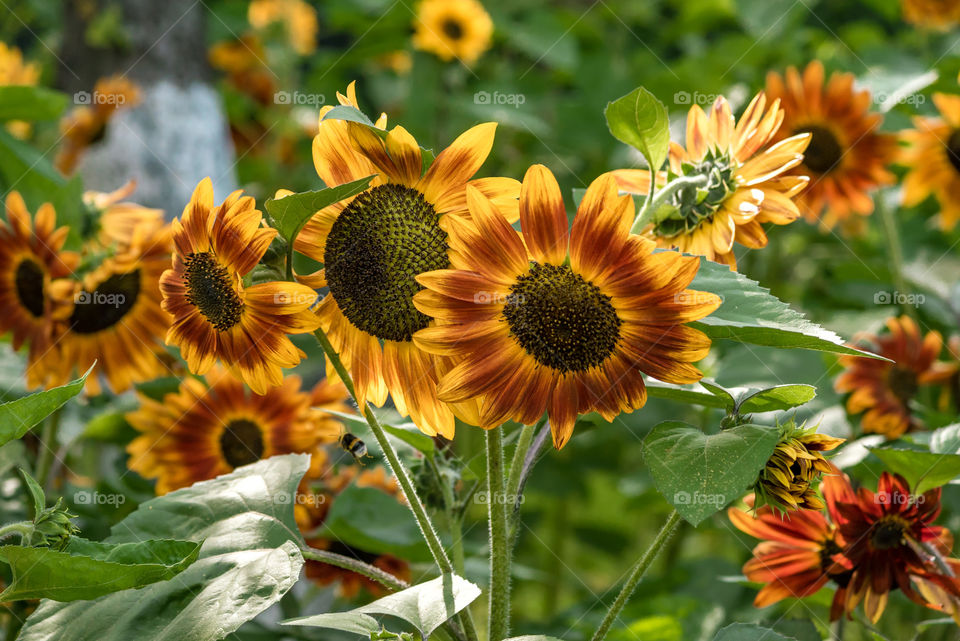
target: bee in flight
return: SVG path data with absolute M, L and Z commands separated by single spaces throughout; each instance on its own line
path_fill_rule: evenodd
M 342 449 L 351 454 L 356 462 L 363 466 L 362 458 L 369 456 L 366 444 L 361 439 L 349 432 L 344 432 L 340 438 L 339 443 Z

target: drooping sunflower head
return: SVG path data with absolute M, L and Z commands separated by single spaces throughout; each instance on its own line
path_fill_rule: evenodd
M 942 31 L 946 31 L 960 23 L 960 3 L 955 0 L 901 0 L 903 19 L 907 22 L 922 28 Z
M 933 101 L 940 113 L 940 118 L 915 116 L 913 120 L 916 129 L 901 132 L 900 137 L 907 145 L 900 153 L 898 162 L 909 168 L 903 183 L 903 205 L 915 206 L 932 194 L 937 199 L 939 207 L 938 219 L 941 229 L 948 231 L 954 228 L 960 219 L 960 96 L 940 93 L 934 93 Z
M 889 318 L 886 322 L 888 333 L 880 335 L 861 333 L 853 341 L 862 348 L 885 357 L 888 361 L 852 356 L 840 356 L 840 363 L 846 370 L 835 380 L 834 387 L 839 392 L 850 393 L 846 406 L 851 415 L 866 412 L 860 421 L 864 432 L 881 433 L 891 440 L 898 438 L 908 431 L 918 429 L 921 425 L 910 409 L 910 404 L 921 386 L 940 383 L 956 373 L 958 364 L 938 361 L 943 342 L 939 332 L 931 331 L 923 336 L 914 320 L 907 316 Z
M 711 342 L 704 334 L 683 324 L 710 314 L 721 303 L 715 295 L 686 289 L 699 267 L 699 259 L 667 251 L 654 254 L 654 243 L 628 233 L 633 219 L 633 198 L 618 195 L 616 182 L 607 175 L 590 184 L 570 231 L 558 183 L 546 167 L 534 165 L 525 176 L 520 199 L 521 237 L 508 223 L 491 200 L 470 187 L 467 193 L 472 222 L 456 221 L 449 225 L 452 268 L 419 275 L 418 281 L 427 288 L 413 297 L 417 309 L 439 322 L 416 333 L 413 342 L 428 351 L 456 359 L 458 364 L 440 380 L 440 399 L 452 402 L 480 399 L 480 426 L 491 428 L 511 418 L 530 425 L 547 411 L 557 448 L 568 442 L 578 413 L 595 410 L 610 420 L 621 412 L 640 408 L 647 400 L 641 372 L 669 382 L 693 382 L 702 376 L 692 363 L 706 356 Z
M 831 229 L 839 223 L 848 231 L 858 231 L 858 221 L 853 217 L 870 215 L 874 207 L 871 192 L 880 186 L 893 183 L 894 177 L 887 167 L 896 155 L 897 142 L 893 135 L 878 132 L 883 116 L 870 112 L 871 96 L 867 90 L 854 90 L 854 74 L 834 72 L 827 81 L 822 63 L 813 60 L 802 73 L 791 66 L 784 76 L 771 71 L 767 76 L 766 93 L 770 99 L 778 99 L 784 111 L 784 121 L 775 139 L 809 132 L 811 138 L 802 162 L 793 173 L 810 176 L 810 186 L 797 199 L 808 222 L 819 222 L 823 228 Z
M 755 486 L 756 506 L 768 505 L 781 513 L 799 510 L 821 510 L 826 506 L 816 492 L 822 474 L 831 472 L 832 468 L 821 452 L 832 450 L 842 443 L 843 439 L 816 433 L 816 427 L 807 429 L 803 425 L 797 426 L 792 419 L 781 426 L 781 437 L 771 457 L 760 474 Z
M 768 145 L 779 129 L 784 116 L 777 100 L 768 106 L 764 93 L 755 96 L 739 121 L 735 119 L 726 100 L 719 96 L 707 115 L 697 104 L 691 107 L 687 120 L 686 148 L 672 142 L 669 157 L 669 171 L 657 175 L 658 185 L 675 176 L 702 177 L 703 185 L 685 187 L 676 192 L 669 203 L 669 212 L 661 214 L 642 232 L 660 247 L 674 248 L 735 267 L 734 242 L 753 248 L 763 248 L 768 242 L 761 223 L 787 224 L 797 219 L 800 213 L 792 199 L 806 186 L 808 179 L 802 175 L 783 175 L 801 162 L 811 136 L 801 133 L 790 137 L 773 146 Z M 650 171 L 625 169 L 611 172 L 624 192 L 646 195 L 650 186 Z
M 167 343 L 178 346 L 192 373 L 205 374 L 218 359 L 257 393 L 264 394 L 268 386 L 282 384 L 282 368 L 294 367 L 303 356 L 286 335 L 312 331 L 318 327 L 317 317 L 309 310 L 318 297 L 313 289 L 300 284 L 276 281 L 250 284 L 246 278 L 261 259 L 277 232 L 262 225 L 262 216 L 251 197 L 242 197 L 239 191 L 232 194 L 219 206 L 214 206 L 211 180 L 207 178 L 199 184 L 181 218 L 172 223 L 175 248 L 172 268 L 163 273 L 160 284 L 164 309 L 175 317 L 167 335 Z
M 490 47 L 493 30 L 493 22 L 483 6 L 476 0 L 423 0 L 419 6 L 417 15 L 414 23 L 415 31 L 413 42 L 415 48 L 434 54 L 442 60 L 449 61 L 456 59 L 466 64 L 472 64 Z
M 316 49 L 316 34 L 318 27 L 316 12 L 310 4 L 301 0 L 251 0 L 248 9 L 248 21 L 253 28 L 262 30 L 278 23 L 282 25 L 293 49 L 300 55 L 308 55 Z
M 220 368 L 214 368 L 207 375 L 207 385 L 189 376 L 182 381 L 177 392 L 167 395 L 159 402 L 139 393 L 140 407 L 127 415 L 127 420 L 141 434 L 127 446 L 130 469 L 149 479 L 157 479 L 156 491 L 158 495 L 230 472 L 236 468 L 279 454 L 306 453 L 311 455 L 310 476 L 316 477 L 323 473 L 327 460 L 325 446 L 336 441 L 343 426 L 322 408 L 311 408 L 314 397 L 325 397 L 324 409 L 343 409 L 346 393 L 342 385 L 331 385 L 323 381 L 312 391 L 302 391 L 299 377 L 287 376 L 281 385 L 271 388 L 261 395 L 246 390 L 242 384 Z
M 153 233 L 164 226 L 164 211 L 124 200 L 136 190 L 136 181 L 131 180 L 119 188 L 111 192 L 86 191 L 83 195 L 83 201 L 96 225 L 96 238 L 100 248 L 128 249 L 134 241 L 134 237 L 139 235 L 141 244 L 146 240 L 142 237 Z M 169 232 L 167 232 L 166 244 L 169 245 Z M 155 244 L 161 240 L 157 238 L 150 244 Z

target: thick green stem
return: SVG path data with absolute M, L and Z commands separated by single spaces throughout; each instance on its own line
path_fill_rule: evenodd
M 673 510 L 662 528 L 650 546 L 643 554 L 631 570 L 628 577 L 616 599 L 593 636 L 591 641 L 602 641 L 612 625 L 630 598 L 646 572 L 660 551 L 675 531 L 680 521 L 680 516 L 677 511 Z
M 880 216 L 883 226 L 887 244 L 890 269 L 894 287 L 896 291 L 891 294 L 891 302 L 896 303 L 902 300 L 901 309 L 916 320 L 917 314 L 910 292 L 903 274 L 903 253 L 899 233 L 893 211 L 883 200 L 882 194 L 876 200 L 876 206 L 880 211 Z
M 489 641 L 501 641 L 507 637 L 509 629 L 510 609 L 510 574 L 511 552 L 508 546 L 507 527 L 507 497 L 504 491 L 504 478 L 502 440 L 502 427 L 486 430 L 487 480 L 487 496 L 490 538 L 490 565 L 489 610 Z
M 376 567 L 350 557 L 339 554 L 307 547 L 302 547 L 301 552 L 304 558 L 328 564 L 360 574 L 382 585 L 392 591 L 396 591 L 405 589 L 410 586 L 404 581 Z
M 535 434 L 544 421 L 540 421 L 535 425 L 526 425 L 522 427 L 516 445 L 507 477 L 507 483 L 506 487 L 507 495 L 517 500 L 520 486 L 524 461 L 529 450 Z M 510 510 L 508 507 L 508 517 Z
M 48 476 L 52 467 L 53 461 L 57 447 L 57 435 L 59 427 L 60 417 L 60 410 L 57 410 L 48 416 L 44 424 L 41 442 L 39 446 L 38 454 L 34 476 L 40 486 L 47 490 Z
M 647 199 L 643 207 L 638 214 L 631 229 L 631 233 L 638 234 L 651 222 L 659 222 L 652 218 L 659 206 L 667 201 L 679 190 L 686 187 L 702 187 L 708 184 L 709 176 L 705 174 L 700 175 L 680 176 L 670 181 L 653 197 Z
M 34 524 L 29 521 L 23 521 L 0 527 L 0 539 L 1 539 L 12 534 L 16 534 L 20 535 L 22 541 L 30 536 L 33 532 Z
M 452 574 L 454 569 L 420 498 L 417 494 L 409 473 L 402 463 L 379 422 L 368 403 L 364 403 L 362 408 L 358 402 L 358 406 L 367 422 L 387 460 L 390 467 L 398 481 L 406 501 L 418 523 L 422 534 L 441 572 L 445 574 Z M 313 333 L 353 399 L 357 401 L 355 389 L 351 378 L 336 351 L 323 331 L 318 329 Z

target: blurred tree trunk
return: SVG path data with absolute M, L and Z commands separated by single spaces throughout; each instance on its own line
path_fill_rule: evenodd
M 218 198 L 235 188 L 234 153 L 219 95 L 211 84 L 212 75 L 207 64 L 205 29 L 207 6 L 195 0 L 68 0 L 64 2 L 64 33 L 57 84 L 71 95 L 81 91 L 91 92 L 98 78 L 114 75 L 124 76 L 141 87 L 141 102 L 136 108 L 120 110 L 108 123 L 104 137 L 88 150 L 78 167 L 86 188 L 104 191 L 115 189 L 132 177 L 139 185 L 132 199 L 142 204 L 165 209 L 168 217 L 179 215 L 198 181 L 210 175 Z

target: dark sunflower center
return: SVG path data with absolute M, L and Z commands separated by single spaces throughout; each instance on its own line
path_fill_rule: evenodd
M 447 235 L 439 226 L 439 215 L 419 191 L 396 184 L 384 184 L 362 193 L 343 210 L 333 225 L 325 246 L 325 272 L 330 291 L 344 316 L 360 330 L 384 340 L 410 341 L 413 333 L 427 326 L 431 319 L 413 306 L 413 295 L 424 288 L 414 280 L 420 273 L 449 267 Z
M 890 389 L 897 398 L 905 404 L 914 397 L 918 389 L 918 385 L 917 376 L 915 372 L 907 368 L 898 366 L 892 366 L 888 373 L 888 384 Z
M 888 549 L 902 545 L 904 533 L 908 526 L 907 522 L 901 518 L 893 515 L 888 515 L 877 521 L 873 526 L 870 535 L 870 539 L 872 546 L 876 549 Z
M 243 303 L 234 287 L 227 269 L 220 264 L 212 253 L 208 252 L 190 253 L 185 258 L 185 266 L 184 283 L 187 289 L 187 300 L 196 307 L 215 329 L 222 332 L 230 329 L 240 322 L 243 309 Z
M 82 290 L 75 298 L 74 310 L 69 320 L 72 332 L 82 334 L 92 334 L 114 327 L 127 315 L 137 302 L 141 288 L 141 278 L 140 269 L 128 273 L 112 275 L 101 283 L 92 291 Z
M 529 272 L 519 277 L 511 288 L 503 312 L 512 334 L 524 350 L 541 364 L 565 372 L 583 371 L 600 364 L 614 351 L 619 340 L 621 321 L 609 298 L 597 286 L 578 275 L 567 265 L 559 266 L 532 262 Z
M 677 191 L 670 200 L 674 210 L 656 224 L 656 235 L 663 237 L 670 237 L 690 232 L 713 215 L 736 188 L 734 165 L 730 158 L 725 154 L 710 150 L 698 164 L 685 164 L 682 170 L 683 176 L 707 176 L 707 183 L 702 186 L 686 186 Z
M 457 21 L 453 19 L 447 19 L 443 22 L 442 27 L 443 33 L 452 40 L 458 40 L 462 38 L 464 34 L 463 26 Z
M 22 305 L 35 317 L 42 317 L 45 309 L 44 298 L 44 272 L 37 263 L 30 259 L 24 259 L 17 267 L 14 279 L 17 295 Z
M 946 147 L 947 158 L 955 170 L 960 174 L 960 128 L 952 132 L 947 142 Z
M 827 127 L 812 126 L 796 130 L 796 134 L 810 132 L 811 140 L 804 154 L 804 164 L 810 169 L 821 174 L 831 171 L 839 162 L 842 158 L 844 150 L 834 134 Z
M 242 419 L 236 419 L 228 423 L 220 437 L 220 447 L 224 458 L 231 467 L 235 468 L 250 464 L 260 460 L 264 452 L 263 435 L 259 425 L 250 420 Z
M 823 542 L 823 546 L 819 553 L 821 568 L 827 568 L 833 563 L 832 556 L 841 552 L 842 548 L 832 538 Z

